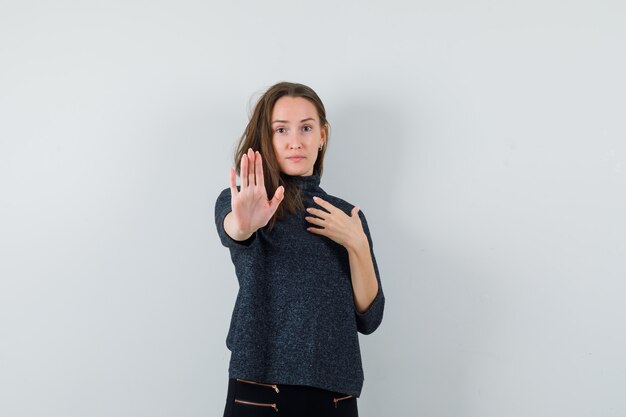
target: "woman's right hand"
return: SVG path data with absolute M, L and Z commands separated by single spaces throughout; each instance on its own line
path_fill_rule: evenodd
M 226 217 L 224 221 L 225 230 L 234 240 L 245 240 L 260 228 L 266 226 L 284 197 L 284 186 L 278 187 L 272 199 L 268 200 L 264 182 L 262 160 L 261 155 L 258 151 L 254 152 L 251 148 L 242 157 L 240 167 L 240 190 L 237 189 L 235 168 L 231 168 L 230 173 L 231 206 L 232 210 Z

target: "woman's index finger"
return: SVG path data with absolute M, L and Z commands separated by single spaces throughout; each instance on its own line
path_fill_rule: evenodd
M 325 209 L 330 213 L 333 213 L 336 209 L 337 208 L 330 203 L 317 196 L 312 197 L 316 203 Z

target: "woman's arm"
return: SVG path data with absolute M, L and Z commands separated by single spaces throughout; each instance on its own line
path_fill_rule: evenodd
M 359 215 L 359 207 L 355 206 L 349 215 L 326 201 L 318 197 L 314 197 L 314 201 L 327 211 L 309 207 L 306 211 L 318 217 L 306 217 L 307 221 L 322 228 L 308 227 L 309 231 L 329 238 L 345 247 L 348 252 L 355 306 L 358 313 L 363 313 L 367 311 L 378 294 L 379 286 L 377 280 L 369 242 Z
M 362 233 L 362 238 L 347 245 L 346 247 L 349 257 L 350 270 L 356 310 L 361 314 L 368 310 L 375 298 L 378 292 L 378 283 L 376 277 L 370 250 L 370 246 L 365 233 Z
M 246 233 L 237 228 L 233 221 L 233 213 L 231 210 L 226 216 L 223 223 L 225 232 L 234 240 L 239 241 L 244 241 L 251 237 L 254 232 Z

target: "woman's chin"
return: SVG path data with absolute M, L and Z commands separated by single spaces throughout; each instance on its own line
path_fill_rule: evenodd
M 307 176 L 312 175 L 312 169 L 310 168 L 299 168 L 289 167 L 285 167 L 280 170 L 284 173 L 284 174 L 292 176 Z

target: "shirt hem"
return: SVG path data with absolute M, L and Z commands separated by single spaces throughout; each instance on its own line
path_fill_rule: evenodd
M 328 377 L 321 377 L 314 374 L 304 377 L 294 377 L 289 375 L 285 375 L 278 372 L 269 372 L 260 374 L 255 372 L 233 369 L 229 370 L 229 378 L 235 379 L 238 378 L 251 380 L 257 382 L 276 384 L 293 385 L 303 385 L 310 386 L 330 391 L 352 395 L 357 398 L 360 396 L 364 380 L 363 378 L 360 383 L 355 384 L 354 380 L 340 377 L 334 377 L 333 380 L 339 383 L 329 382 Z

